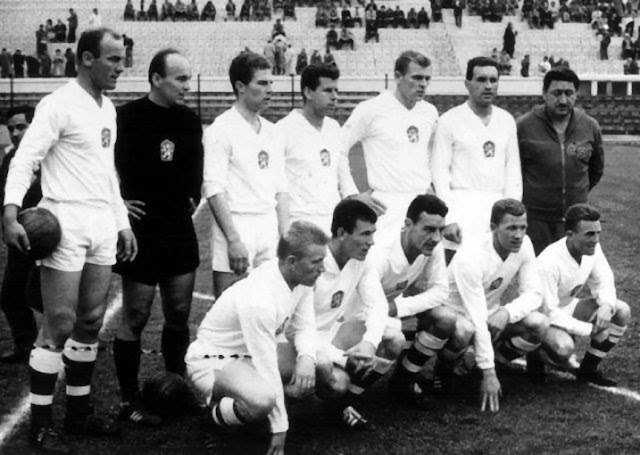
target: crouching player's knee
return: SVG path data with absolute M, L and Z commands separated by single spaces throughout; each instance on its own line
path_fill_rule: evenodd
M 627 326 L 631 319 L 631 311 L 629 306 L 625 301 L 618 300 L 616 304 L 616 309 L 611 321 L 614 324 L 620 326 Z
M 316 388 L 318 395 L 322 398 L 336 398 L 342 396 L 347 393 L 350 385 L 350 379 L 348 374 L 342 369 L 334 365 L 330 357 L 323 351 L 318 351 L 316 355 Z
M 523 326 L 526 328 L 528 333 L 526 337 L 530 343 L 531 342 L 540 343 L 545 337 L 549 328 L 549 319 L 541 313 L 536 311 L 529 314 L 521 321 Z
M 236 413 L 245 423 L 256 422 L 265 419 L 272 411 L 276 404 L 276 398 L 274 393 L 264 388 L 259 387 L 252 390 L 252 393 L 235 400 Z
M 382 342 L 379 346 L 376 355 L 388 360 L 394 360 L 398 358 L 404 349 L 406 341 L 402 331 L 396 328 L 388 327 L 385 329 Z
M 426 311 L 418 316 L 418 331 L 426 331 L 441 339 L 448 339 L 453 335 L 456 330 L 457 315 L 455 311 L 445 306 L 439 306 Z

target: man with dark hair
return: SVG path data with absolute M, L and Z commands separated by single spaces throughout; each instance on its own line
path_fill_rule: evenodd
M 115 150 L 115 161 L 120 179 L 120 187 L 132 220 L 132 227 L 138 241 L 139 253 L 134 261 L 118 264 L 114 270 L 122 276 L 123 300 L 123 316 L 113 344 L 114 358 L 123 401 L 119 418 L 140 425 L 158 425 L 161 419 L 144 411 L 140 403 L 138 381 L 141 334 L 150 316 L 152 304 L 159 285 L 165 322 L 161 342 L 166 370 L 183 376 L 185 369 L 184 358 L 189 342 L 188 321 L 195 278 L 195 270 L 199 263 L 198 243 L 191 218 L 200 199 L 203 164 L 202 135 L 201 120 L 184 104 L 191 77 L 191 68 L 188 60 L 175 49 L 163 49 L 152 58 L 149 68 L 150 91 L 147 96 L 122 106 L 118 111 L 118 137 Z
M 67 39 L 67 43 L 76 43 L 76 30 L 78 26 L 78 17 L 73 8 L 70 8 L 69 11 L 68 23 L 69 23 Z
M 565 219 L 566 236 L 548 246 L 537 259 L 543 286 L 543 307 L 550 320 L 551 327 L 543 341 L 543 349 L 550 363 L 562 366 L 566 364 L 575 350 L 575 336 L 590 337 L 590 344 L 576 374 L 577 380 L 604 386 L 616 386 L 616 381 L 605 377 L 597 369 L 598 365 L 623 336 L 631 319 L 629 304 L 617 299 L 613 273 L 602 251 L 599 241 L 601 231 L 600 214 L 596 209 L 586 204 L 575 204 L 568 208 Z M 586 286 L 590 289 L 590 297 L 577 297 Z
M 580 82 L 577 75 L 570 69 L 563 67 L 555 67 L 544 76 L 542 97 L 544 103 L 518 119 L 517 124 L 523 179 L 523 201 L 527 209 L 529 220 L 529 234 L 537 254 L 541 254 L 545 247 L 565 236 L 564 215 L 568 207 L 574 204 L 587 202 L 589 193 L 601 179 L 604 169 L 604 154 L 601 130 L 596 120 L 575 106 Z
M 14 346 L 11 351 L 4 353 L 0 356 L 0 363 L 21 363 L 27 361 L 38 333 L 35 320 L 30 306 L 37 307 L 42 310 L 39 286 L 39 282 L 36 278 L 38 274 L 34 269 L 36 261 L 13 248 L 7 251 L 7 260 L 0 298 L 0 306 L 5 315 L 14 340 Z M 24 105 L 9 110 L 7 114 L 7 125 L 12 143 L 4 151 L 4 157 L 0 170 L 0 198 L 4 200 L 4 190 L 10 164 L 24 135 L 32 121 L 35 108 Z M 26 194 L 22 205 L 24 209 L 36 206 L 42 197 L 39 172 L 37 172 Z M 30 299 L 34 293 L 35 299 Z
M 20 49 L 17 49 L 12 56 L 14 73 L 14 77 L 19 78 L 24 78 L 24 69 L 25 57 L 22 53 Z
M 373 196 L 381 201 L 386 207 L 386 212 L 379 211 L 376 241 L 380 246 L 389 246 L 404 223 L 407 207 L 418 194 L 423 194 L 430 188 L 432 175 L 429 159 L 431 138 L 438 116 L 436 108 L 424 99 L 432 73 L 431 62 L 426 56 L 414 51 L 405 51 L 396 60 L 394 71 L 395 90 L 385 92 L 356 106 L 343 128 L 347 147 L 351 148 L 358 142 L 362 143 L 367 170 L 368 185 L 373 191 Z
M 389 370 L 404 346 L 405 340 L 396 321 L 389 325 L 387 302 L 378 276 L 372 264 L 365 260 L 373 242 L 373 235 L 376 229 L 377 214 L 366 203 L 352 199 L 347 199 L 340 202 L 334 210 L 331 229 L 332 237 L 329 243 L 329 251 L 324 260 L 324 271 L 314 287 L 314 301 L 319 344 L 318 350 L 334 364 L 332 383 L 337 390 L 348 390 L 347 395 L 325 400 L 326 410 L 330 417 L 353 429 L 366 429 L 370 425 L 354 408 L 355 401 L 366 389 Z
M 246 278 L 224 292 L 207 314 L 198 328 L 197 339 L 190 345 L 185 359 L 189 378 L 211 407 L 211 426 L 221 429 L 242 427 L 269 418 L 271 434 L 268 454 L 283 454 L 286 435 L 289 425 L 284 396 L 303 397 L 313 392 L 314 388 L 327 388 L 332 366 L 319 360 L 316 355 L 317 347 L 312 288 L 323 271 L 327 237 L 319 228 L 309 222 L 295 222 L 281 238 L 277 248 L 277 257 L 252 270 Z
M 341 139 L 341 131 L 338 122 L 328 116 L 335 108 L 338 97 L 338 85 L 339 71 L 335 66 L 323 65 L 309 65 L 301 73 L 301 91 L 304 103 L 302 109 L 294 109 L 284 118 L 277 123 L 278 143 L 284 155 L 286 173 L 290 188 L 290 214 L 292 222 L 300 219 L 310 221 L 322 228 L 326 233 L 330 233 L 333 211 L 338 202 L 343 198 L 357 195 L 358 191 L 350 172 L 347 152 Z M 368 193 L 361 196 L 368 203 L 375 204 Z
M 501 386 L 496 373 L 496 363 L 503 365 L 539 347 L 548 327 L 548 319 L 536 310 L 541 306 L 542 295 L 536 260 L 532 245 L 526 234 L 527 218 L 524 204 L 514 199 L 502 199 L 493 204 L 491 215 L 491 234 L 476 242 L 465 242 L 452 260 L 448 270 L 450 289 L 449 305 L 459 312 L 456 329 L 449 342 L 459 349 L 473 341 L 476 363 L 482 374 L 480 386 L 481 408 L 483 412 L 487 406 L 493 412 L 498 412 Z M 501 297 L 517 274 L 518 280 L 518 296 L 509 303 L 501 304 Z M 452 378 L 451 367 L 445 377 Z
M 137 253 L 137 244 L 129 224 L 126 207 L 120 195 L 113 154 L 116 131 L 116 111 L 110 100 L 102 94 L 104 90 L 113 90 L 123 69 L 124 49 L 121 36 L 106 27 L 83 32 L 78 43 L 79 66 L 77 78 L 47 96 L 39 103 L 36 114 L 10 166 L 5 192 L 3 221 L 5 243 L 27 254 L 30 248 L 25 229 L 17 222 L 17 214 L 32 179 L 34 168 L 41 163 L 43 198 L 39 205 L 49 210 L 57 217 L 62 229 L 62 238 L 56 250 L 41 261 L 41 283 L 44 312 L 42 327 L 29 361 L 31 381 L 31 443 L 41 450 L 67 454 L 70 449 L 52 428 L 52 403 L 60 364 L 65 363 L 67 406 L 65 426 L 67 432 L 85 435 L 118 435 L 118 429 L 110 422 L 93 415 L 90 403 L 91 378 L 98 351 L 98 335 L 106 308 L 112 266 L 118 257 L 123 261 L 133 260 Z
M 446 202 L 449 210 L 444 236 L 448 262 L 462 241 L 488 233 L 491 207 L 498 199 L 507 198 L 522 199 L 522 181 L 515 121 L 509 113 L 493 104 L 498 92 L 499 74 L 497 63 L 488 57 L 476 57 L 468 61 L 465 84 L 470 96 L 466 102 L 450 110 L 442 116 L 436 130 L 434 151 L 432 158 L 433 180 L 436 194 Z
M 289 224 L 289 196 L 282 149 L 277 147 L 277 135 L 273 124 L 260 116 L 260 112 L 267 108 L 271 94 L 272 77 L 270 65 L 264 57 L 254 53 L 246 52 L 234 57 L 229 70 L 229 76 L 236 99 L 234 106 L 216 118 L 212 125 L 204 132 L 205 165 L 204 170 L 203 193 L 214 215 L 212 234 L 212 264 L 215 292 L 218 297 L 228 286 L 243 277 L 248 270 L 275 256 L 275 251 L 279 233 L 285 232 Z

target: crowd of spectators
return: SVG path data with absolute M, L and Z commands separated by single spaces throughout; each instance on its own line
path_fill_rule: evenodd
M 12 54 L 4 47 L 0 53 L 0 77 L 4 78 L 15 77 L 13 78 L 68 77 L 75 77 L 77 73 L 76 56 L 72 49 L 68 47 L 64 54 L 57 48 L 52 56 L 47 48 L 43 51 L 25 55 L 19 48 Z

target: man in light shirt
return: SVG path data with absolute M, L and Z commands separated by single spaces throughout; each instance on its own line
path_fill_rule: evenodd
M 276 124 L 279 143 L 285 157 L 285 167 L 290 191 L 290 213 L 291 221 L 302 219 L 310 221 L 321 227 L 326 233 L 330 234 L 333 211 L 338 202 L 345 197 L 358 195 L 358 190 L 351 175 L 348 158 L 348 150 L 345 150 L 339 123 L 328 116 L 335 108 L 338 97 L 338 86 L 339 70 L 334 66 L 321 64 L 306 66 L 301 75 L 301 90 L 304 104 L 302 109 L 295 109 Z M 367 192 L 358 197 L 383 212 L 384 207 Z
M 272 84 L 271 67 L 263 56 L 249 52 L 240 54 L 232 61 L 229 73 L 232 86 L 237 100 L 234 106 L 216 118 L 212 125 L 205 130 L 203 139 L 205 154 L 204 164 L 203 195 L 207 200 L 215 218 L 212 231 L 212 265 L 216 297 L 236 281 L 244 277 L 248 270 L 275 256 L 279 233 L 283 233 L 289 225 L 288 191 L 282 150 L 277 147 L 275 126 L 258 114 L 269 105 Z
M 423 99 L 432 74 L 431 61 L 419 52 L 405 51 L 396 60 L 394 71 L 396 87 L 394 91 L 386 91 L 372 99 L 362 102 L 356 107 L 343 127 L 347 151 L 358 142 L 362 143 L 367 170 L 368 185 L 373 191 L 372 195 L 386 206 L 386 212 L 380 214 L 377 224 L 376 243 L 380 246 L 390 246 L 398 230 L 403 226 L 408 205 L 419 194 L 424 194 L 431 187 L 432 175 L 429 159 L 429 146 L 438 115 L 436 108 Z
M 277 257 L 252 270 L 246 278 L 227 289 L 209 311 L 198 329 L 197 338 L 190 346 L 185 358 L 189 378 L 212 407 L 212 424 L 220 428 L 237 428 L 268 418 L 272 434 L 268 454 L 283 454 L 286 435 L 289 425 L 284 399 L 285 394 L 300 397 L 312 392 L 316 386 L 322 387 L 323 374 L 316 375 L 316 357 L 317 341 L 313 303 L 313 286 L 323 271 L 327 237 L 319 227 L 307 222 L 294 222 L 279 241 Z
M 24 137 L 10 167 L 5 193 L 3 222 L 5 243 L 25 253 L 29 252 L 29 242 L 24 230 L 16 219 L 24 195 L 31 183 L 33 170 L 40 162 L 43 198 L 39 205 L 51 211 L 58 219 L 62 228 L 62 239 L 53 254 L 41 261 L 41 282 L 44 312 L 43 325 L 30 357 L 31 391 L 31 443 L 40 449 L 65 453 L 70 449 L 52 428 L 52 403 L 60 363 L 64 360 L 66 376 L 67 412 L 65 424 L 67 432 L 88 435 L 116 435 L 117 430 L 112 423 L 93 415 L 89 400 L 92 373 L 98 350 L 98 335 L 106 308 L 112 266 L 118 257 L 124 261 L 133 260 L 137 252 L 137 245 L 129 224 L 126 207 L 121 197 L 114 162 L 114 145 L 116 138 L 116 111 L 110 100 L 102 94 L 103 90 L 115 88 L 116 82 L 124 67 L 124 48 L 121 36 L 109 29 L 99 28 L 83 33 L 78 44 L 79 67 L 78 77 L 44 98 L 39 104 L 31 126 Z
M 617 299 L 613 273 L 602 251 L 599 241 L 601 231 L 600 214 L 596 209 L 586 204 L 576 204 L 568 208 L 565 216 L 566 236 L 548 246 L 538 257 L 538 267 L 542 278 L 543 292 L 543 309 L 549 318 L 551 326 L 543 340 L 544 351 L 552 362 L 561 365 L 566 363 L 575 350 L 574 336 L 590 336 L 591 340 L 576 376 L 579 381 L 592 383 L 603 386 L 616 386 L 616 381 L 603 376 L 597 368 L 602 359 L 614 348 L 625 332 L 631 317 L 629 305 Z M 591 296 L 584 298 L 577 297 L 586 285 L 590 291 Z
M 503 365 L 538 348 L 548 328 L 548 319 L 537 311 L 541 304 L 541 285 L 532 244 L 526 233 L 526 213 L 523 203 L 513 199 L 502 199 L 493 204 L 490 221 L 491 234 L 478 241 L 466 242 L 454 257 L 449 267 L 450 298 L 449 305 L 460 312 L 456 331 L 451 338 L 459 347 L 473 339 L 477 367 L 481 370 L 482 378 L 480 386 L 481 410 L 484 411 L 488 404 L 492 412 L 498 412 L 501 387 L 495 370 L 496 361 Z M 500 298 L 517 274 L 518 280 L 518 297 L 502 306 Z M 473 332 L 467 332 L 469 325 L 464 323 L 465 318 L 472 322 Z
M 484 57 L 476 57 L 468 61 L 465 85 L 469 93 L 469 98 L 465 103 L 451 109 L 441 117 L 436 130 L 432 162 L 433 181 L 436 194 L 445 201 L 450 210 L 447 219 L 447 226 L 444 233 L 448 262 L 461 242 L 468 238 L 482 236 L 489 231 L 489 219 L 493 203 L 502 198 L 522 199 L 522 181 L 515 120 L 509 113 L 493 104 L 498 92 L 499 74 L 497 64 L 494 60 Z
M 335 399 L 325 399 L 325 408 L 330 417 L 354 429 L 367 429 L 370 425 L 354 408 L 355 403 L 364 390 L 389 370 L 404 346 L 404 337 L 397 322 L 389 323 L 387 302 L 379 278 L 372 264 L 365 260 L 372 245 L 377 215 L 367 204 L 357 200 L 347 199 L 340 202 L 334 210 L 328 253 L 324 261 L 324 272 L 318 280 L 314 289 L 314 302 L 321 358 L 327 358 L 334 364 L 332 385 L 336 391 L 348 390 L 347 394 Z

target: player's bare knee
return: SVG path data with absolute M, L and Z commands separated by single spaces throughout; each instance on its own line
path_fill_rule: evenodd
M 49 330 L 56 338 L 60 337 L 66 340 L 71 334 L 76 324 L 76 314 L 71 308 L 58 308 L 47 313 L 46 319 L 46 323 Z
M 459 351 L 465 348 L 470 344 L 475 332 L 475 327 L 471 321 L 463 317 L 459 317 L 456 321 L 456 325 L 454 333 L 450 337 L 446 345 L 447 349 L 454 351 Z
M 392 330 L 388 329 L 385 333 L 385 338 L 377 353 L 379 356 L 389 360 L 394 360 L 400 356 L 405 346 L 405 338 L 401 331 L 396 329 Z
M 453 310 L 445 306 L 441 306 L 432 309 L 425 313 L 425 317 L 419 321 L 419 328 L 427 331 L 441 339 L 445 339 L 450 337 L 455 332 L 456 328 L 457 315 Z
M 242 412 L 247 421 L 251 422 L 261 420 L 268 416 L 275 406 L 276 402 L 275 393 L 266 391 L 257 389 L 259 390 L 253 390 L 250 396 L 246 396 L 239 400 L 241 404 Z
M 563 360 L 567 360 L 573 354 L 575 347 L 573 340 L 570 336 L 561 336 L 559 337 L 547 337 L 544 342 L 544 345 L 546 349 L 554 353 L 558 357 Z
M 625 301 L 618 300 L 616 304 L 616 309 L 615 313 L 612 318 L 611 322 L 619 326 L 626 326 L 630 322 L 631 318 L 631 311 L 629 306 Z
M 546 316 L 541 313 L 537 312 L 533 312 L 528 315 L 522 320 L 523 325 L 528 329 L 529 333 L 536 341 L 540 341 L 544 339 L 546 334 L 549 329 L 549 320 Z
M 341 396 L 347 393 L 351 384 L 350 378 L 347 372 L 340 368 L 334 368 L 331 380 L 330 386 L 334 394 L 334 395 Z

